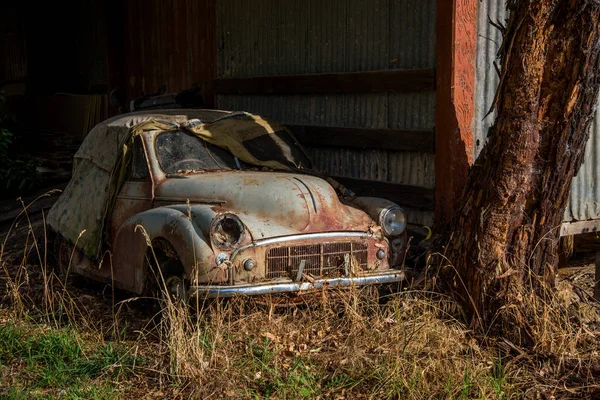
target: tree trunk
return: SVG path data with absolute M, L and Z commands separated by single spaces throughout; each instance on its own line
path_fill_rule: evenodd
M 513 0 L 509 2 L 510 15 L 501 50 L 502 74 L 495 101 L 497 119 L 488 134 L 489 140 L 470 172 L 460 205 L 451 224 L 452 237 L 446 249 L 446 255 L 458 274 L 452 283 L 468 312 L 486 325 L 503 319 L 498 311 L 507 310 L 513 325 L 523 305 L 523 290 L 542 291 L 548 285 L 553 286 L 558 257 L 557 251 L 561 222 L 569 197 L 572 179 L 582 163 L 590 125 L 594 115 L 600 83 L 600 2 L 592 0 Z

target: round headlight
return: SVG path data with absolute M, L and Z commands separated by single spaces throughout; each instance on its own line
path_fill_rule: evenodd
M 406 226 L 406 220 L 405 215 L 402 209 L 398 206 L 391 206 L 385 208 L 380 212 L 379 217 L 379 223 L 383 230 L 386 236 L 398 236 L 405 230 Z
M 244 225 L 235 214 L 223 214 L 215 217 L 211 225 L 211 237 L 216 246 L 222 249 L 233 249 L 241 242 L 244 231 Z

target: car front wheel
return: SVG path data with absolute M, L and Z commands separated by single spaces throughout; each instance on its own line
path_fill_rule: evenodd
M 148 253 L 146 257 L 146 266 L 145 270 L 146 274 L 145 297 L 150 297 L 154 304 L 153 311 L 158 311 L 163 310 L 171 305 L 182 304 L 186 304 L 188 300 L 188 291 L 189 285 L 185 277 L 185 273 L 184 268 L 177 255 L 169 243 L 164 241 L 157 241 Z

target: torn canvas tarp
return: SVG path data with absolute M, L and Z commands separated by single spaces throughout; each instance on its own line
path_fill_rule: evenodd
M 252 165 L 280 170 L 293 170 L 310 168 L 310 161 L 291 133 L 281 125 L 247 113 L 235 113 L 207 110 L 162 110 L 151 112 L 144 112 L 115 117 L 98 125 L 90 131 L 74 158 L 72 178 L 65 190 L 50 211 L 47 219 L 49 226 L 91 257 L 98 257 L 102 249 L 102 234 L 106 221 L 125 176 L 131 157 L 131 150 L 134 137 L 148 131 L 184 130 L 194 134 L 207 142 L 228 150 L 242 161 Z

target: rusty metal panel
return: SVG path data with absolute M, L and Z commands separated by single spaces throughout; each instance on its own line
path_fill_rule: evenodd
M 275 0 L 263 0 L 251 2 L 239 0 L 220 0 L 216 6 L 218 59 L 217 78 L 223 78 L 337 72 L 347 72 L 394 68 L 435 68 L 435 38 L 436 0 L 333 0 L 329 1 L 311 0 L 304 2 L 283 2 Z
M 436 0 L 344 0 L 293 2 L 266 0 L 247 2 L 240 0 L 222 0 L 217 3 L 217 78 L 225 78 L 299 74 L 365 71 L 383 69 L 435 68 L 435 42 Z M 399 93 L 268 96 L 219 95 L 216 102 L 221 109 L 244 110 L 263 115 L 287 124 L 341 127 L 411 129 L 433 129 L 435 118 L 435 92 Z M 397 183 L 433 188 L 435 177 L 434 155 L 423 153 L 311 147 L 307 149 L 317 169 L 332 175 Z M 429 211 L 406 210 L 413 225 L 432 225 L 433 214 Z
M 217 78 L 223 78 L 337 72 L 348 72 L 402 68 L 435 68 L 435 38 L 436 0 L 399 0 L 385 1 L 345 0 L 296 2 L 223 0 L 217 3 Z M 434 124 L 435 93 L 404 93 L 268 96 L 219 95 L 217 100 L 220 108 L 253 112 L 290 124 L 375 128 L 432 129 Z M 310 152 L 318 168 L 335 175 L 432 187 L 434 183 L 433 155 L 416 153 L 360 150 L 310 148 Z
M 393 128 L 426 129 L 433 127 L 434 113 L 432 109 L 426 113 L 410 112 L 410 109 L 419 107 L 419 102 L 411 102 L 408 97 L 419 98 L 411 94 L 404 98 L 397 96 L 401 103 L 406 104 L 406 112 L 388 115 L 388 94 L 373 94 L 371 95 L 287 96 L 219 96 L 219 106 L 225 109 L 244 110 L 262 115 L 285 123 L 299 125 L 343 126 L 382 128 L 390 127 L 386 120 L 394 120 Z M 347 177 L 385 181 L 433 188 L 435 177 L 434 155 L 429 153 L 377 151 L 370 150 L 321 148 L 307 148 L 308 152 L 317 168 L 330 174 Z M 427 93 L 420 100 L 426 104 L 434 99 L 433 93 Z M 367 102 L 367 107 L 360 107 L 360 101 Z
M 435 122 L 435 92 L 423 92 L 419 93 L 402 94 L 400 93 L 389 93 L 389 114 L 388 127 L 394 129 L 433 129 Z
M 203 93 L 208 95 L 214 76 L 214 48 L 215 44 L 214 27 L 214 0 L 175 0 L 171 1 L 151 0 L 128 0 L 125 5 L 125 52 L 126 56 L 125 73 L 128 99 L 139 96 L 141 92 L 153 93 L 162 85 L 166 85 L 167 93 L 174 93 L 197 84 L 203 87 Z
M 342 148 L 338 149 L 334 148 L 307 148 L 307 151 L 316 169 L 320 171 L 324 171 L 333 176 L 356 177 L 373 180 L 387 181 L 388 173 L 388 152 L 383 151 L 348 149 Z
M 388 176 L 388 181 L 395 183 L 417 186 L 421 186 L 433 189 L 435 185 L 435 159 L 434 154 L 430 153 L 408 152 L 390 152 L 388 160 L 389 169 Z
M 306 95 L 300 96 L 219 96 L 219 106 L 226 109 L 250 111 L 285 123 L 300 125 L 351 126 L 381 128 L 386 128 L 387 110 L 387 94 L 355 95 L 343 95 L 315 96 Z M 416 169 L 409 168 L 409 171 L 396 171 L 392 174 L 388 174 L 388 170 L 397 166 L 390 166 L 388 159 L 392 154 L 407 160 L 418 157 L 419 153 L 378 151 L 356 149 L 307 147 L 307 151 L 317 169 L 332 175 L 366 179 L 404 183 L 396 177 L 400 174 L 416 173 Z M 356 106 L 362 102 L 370 102 L 371 108 Z M 411 180 L 418 185 L 425 182 L 424 178 Z M 409 161 L 399 166 L 411 165 Z M 432 170 L 431 179 L 434 175 Z
M 390 0 L 390 55 L 389 60 L 391 68 L 435 68 L 436 28 L 436 0 Z
M 504 0 L 484 0 L 479 3 L 478 14 L 477 64 L 475 92 L 475 115 L 474 122 L 475 158 L 479 154 L 486 140 L 488 130 L 495 118 L 495 112 L 485 117 L 492 105 L 499 79 L 497 72 L 493 64 L 496 59 L 498 50 L 502 40 L 501 32 L 489 23 L 489 20 L 505 25 L 507 17 L 506 5 Z M 582 221 L 600 219 L 600 173 L 600 121 L 598 113 L 590 130 L 590 139 L 587 145 L 584 163 L 572 183 L 571 197 L 564 216 L 564 222 Z

